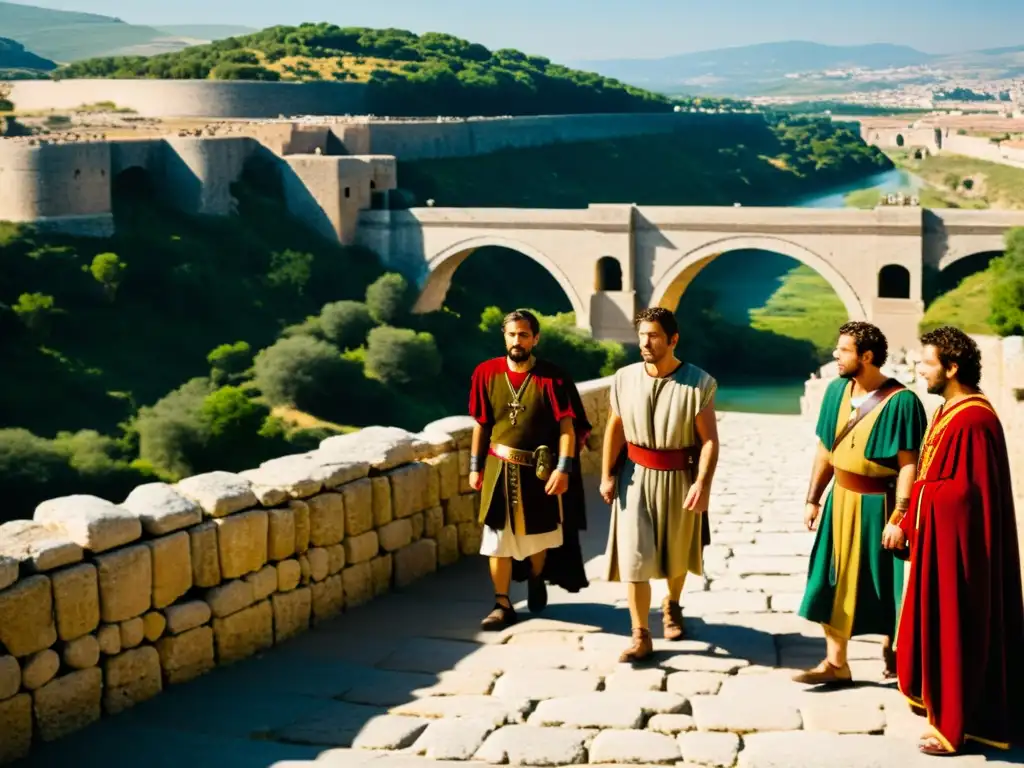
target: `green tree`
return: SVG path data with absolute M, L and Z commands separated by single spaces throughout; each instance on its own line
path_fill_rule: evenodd
M 232 344 L 221 344 L 208 354 L 207 360 L 211 367 L 211 378 L 215 384 L 220 385 L 236 379 L 242 375 L 252 364 L 253 356 L 249 344 L 244 341 L 239 341 Z
M 366 367 L 368 373 L 386 384 L 404 386 L 423 384 L 435 379 L 441 373 L 441 359 L 433 336 L 429 333 L 383 326 L 374 329 L 369 333 L 366 357 Z
M 312 253 L 298 251 L 290 249 L 286 249 L 282 251 L 276 251 L 271 254 L 271 260 L 270 269 L 267 275 L 267 280 L 270 285 L 287 290 L 299 295 L 303 295 L 311 277 L 314 258 Z
M 33 293 L 24 293 L 20 295 L 18 301 L 12 308 L 30 330 L 37 331 L 44 330 L 49 319 L 58 312 L 53 296 L 35 292 Z
M 352 364 L 342 359 L 339 349 L 326 341 L 300 335 L 282 339 L 258 353 L 254 362 L 255 384 L 272 405 L 290 405 L 309 412 L 323 412 L 325 403 L 332 398 L 344 397 L 346 379 L 352 374 Z M 358 376 L 362 379 L 362 372 L 358 369 Z
M 113 300 L 122 281 L 126 265 L 116 254 L 107 252 L 96 255 L 92 261 L 89 270 L 93 277 L 102 287 L 108 299 Z
M 396 325 L 405 318 L 411 309 L 413 302 L 412 292 L 408 283 L 402 275 L 395 273 L 386 273 L 373 282 L 366 290 L 366 304 L 373 319 L 380 323 L 390 325 Z
M 1000 336 L 1024 334 L 1024 228 L 1013 228 L 1006 233 L 1006 246 L 1004 255 L 992 260 L 991 267 L 994 279 L 991 297 L 991 314 L 989 322 Z
M 137 435 L 140 459 L 175 478 L 185 477 L 193 473 L 200 464 L 205 443 L 206 428 L 202 416 L 202 405 L 212 389 L 209 380 L 205 378 L 194 378 L 156 402 L 153 406 L 141 408 L 129 431 Z
M 319 327 L 325 339 L 342 350 L 355 349 L 365 344 L 369 332 L 377 323 L 365 303 L 345 300 L 326 304 L 321 310 Z

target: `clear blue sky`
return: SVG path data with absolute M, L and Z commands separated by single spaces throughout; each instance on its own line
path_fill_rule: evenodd
M 406 0 L 301 0 L 283 3 L 278 0 L 177 0 L 173 3 L 153 0 L 33 0 L 27 4 L 115 16 L 132 23 L 228 23 L 257 27 L 325 20 L 344 26 L 397 27 L 417 32 L 444 31 L 494 48 L 513 47 L 560 61 L 597 58 L 658 57 L 678 53 L 763 42 L 799 39 L 832 44 L 887 42 L 909 45 L 927 52 L 935 53 L 1024 44 L 1024 0 L 657 0 Z

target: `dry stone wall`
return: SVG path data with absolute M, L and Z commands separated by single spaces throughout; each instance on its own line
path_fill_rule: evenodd
M 274 459 L 243 473 L 214 472 L 187 478 L 173 485 L 153 482 L 136 488 L 119 504 L 83 494 L 40 503 L 31 519 L 0 525 L 0 765 L 30 753 L 33 743 L 56 740 L 109 715 L 120 713 L 172 686 L 258 653 L 394 589 L 400 589 L 479 550 L 482 530 L 476 520 L 480 498 L 467 483 L 473 419 L 456 416 L 430 424 L 417 435 L 391 427 L 371 427 L 349 435 L 328 438 L 313 452 Z M 586 471 L 600 466 L 600 439 L 608 400 L 607 379 L 581 385 L 585 406 L 595 429 L 581 463 Z

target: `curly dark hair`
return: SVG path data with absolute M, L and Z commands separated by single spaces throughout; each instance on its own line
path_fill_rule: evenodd
M 634 325 L 637 330 L 642 322 L 655 322 L 659 324 L 669 339 L 678 334 L 679 330 L 677 321 L 673 312 L 663 307 L 652 307 L 641 310 L 635 317 Z
M 869 351 L 873 353 L 872 363 L 877 367 L 881 368 L 886 363 L 888 350 L 887 339 L 879 328 L 872 324 L 861 321 L 850 321 L 839 328 L 839 336 L 846 335 L 853 338 L 858 355 L 862 355 Z
M 531 312 L 525 309 L 518 309 L 509 313 L 504 317 L 501 327 L 503 331 L 509 322 L 528 321 L 532 333 L 535 337 L 540 331 L 540 326 L 538 318 Z
M 940 363 L 947 371 L 952 364 L 956 364 L 958 368 L 955 378 L 962 385 L 976 389 L 980 381 L 982 368 L 981 353 L 975 341 L 959 328 L 944 326 L 924 334 L 920 339 L 922 346 L 935 346 Z

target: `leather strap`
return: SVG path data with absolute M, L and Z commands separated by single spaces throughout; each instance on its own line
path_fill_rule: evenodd
M 904 385 L 895 379 L 890 378 L 864 402 L 859 407 L 840 433 L 835 439 L 832 448 L 833 452 L 842 441 L 860 422 L 864 418 L 879 405 L 885 401 L 888 396 L 900 390 L 905 389 Z

